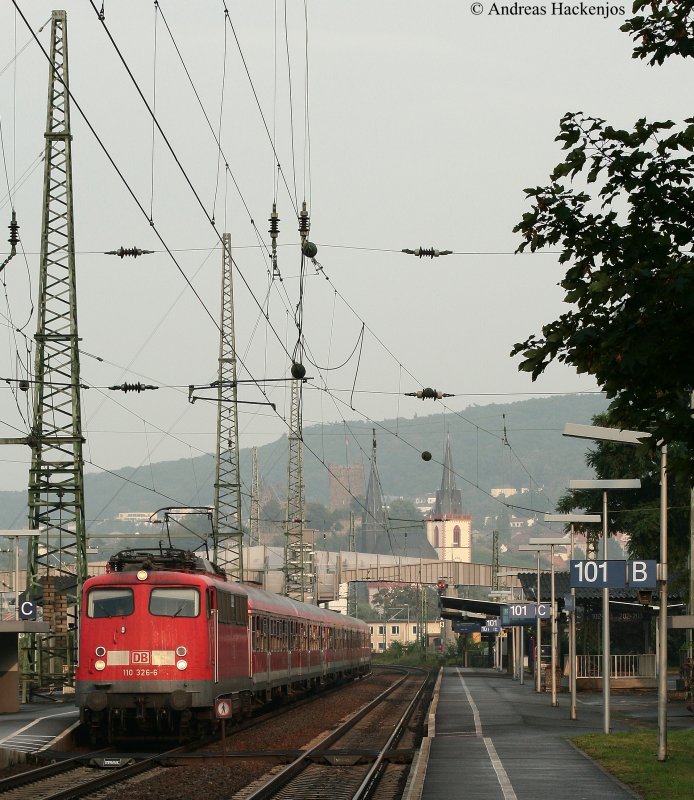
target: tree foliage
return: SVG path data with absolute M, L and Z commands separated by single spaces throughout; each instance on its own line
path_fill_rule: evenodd
M 635 16 L 625 22 L 620 29 L 630 34 L 635 42 L 633 57 L 646 60 L 652 65 L 656 64 L 660 65 L 669 57 L 675 55 L 683 57 L 694 57 L 694 3 L 689 0 L 682 0 L 672 3 L 665 3 L 658 0 L 635 0 L 632 7 Z
M 661 440 L 682 445 L 671 459 L 672 468 L 694 477 L 694 427 L 691 420 L 690 395 L 694 386 L 694 349 L 690 344 L 694 306 L 694 256 L 691 251 L 694 234 L 694 118 L 687 119 L 683 125 L 639 119 L 632 130 L 615 129 L 603 120 L 580 113 L 567 113 L 561 121 L 558 139 L 568 153 L 552 172 L 549 184 L 524 190 L 533 205 L 514 229 L 525 237 L 516 252 L 557 246 L 561 251 L 559 262 L 569 266 L 560 284 L 571 309 L 543 327 L 541 333 L 515 345 L 511 355 L 521 355 L 520 369 L 537 378 L 552 361 L 564 362 L 594 377 L 612 401 L 611 408 L 624 427 L 652 431 L 652 446 Z
M 408 617 L 407 612 L 409 608 L 409 618 L 411 622 L 416 622 L 421 599 L 420 590 L 426 591 L 427 607 L 427 620 L 434 620 L 438 618 L 439 610 L 438 596 L 434 588 L 423 584 L 421 588 L 416 586 L 387 586 L 380 589 L 373 596 L 371 604 L 379 613 L 389 619 L 397 614 L 399 622 L 406 622 Z

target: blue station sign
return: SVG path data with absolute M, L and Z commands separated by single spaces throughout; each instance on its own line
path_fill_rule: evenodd
M 471 633 L 480 632 L 482 627 L 480 623 L 466 622 L 453 622 L 453 631 L 457 633 L 466 634 Z
M 575 588 L 604 588 L 613 589 L 629 587 L 639 589 L 657 588 L 657 562 L 653 560 L 570 560 L 570 587 Z
M 551 604 L 547 603 L 514 603 L 501 607 L 501 618 L 503 626 L 519 626 L 531 624 L 536 622 L 538 618 L 543 619 L 549 619 L 551 616 Z

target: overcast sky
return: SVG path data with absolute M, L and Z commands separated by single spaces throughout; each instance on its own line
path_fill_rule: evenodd
M 456 395 L 445 403 L 449 409 L 546 393 L 596 390 L 593 380 L 557 366 L 534 385 L 509 356 L 512 346 L 563 311 L 557 254 L 512 255 L 520 240 L 511 230 L 527 207 L 522 188 L 543 183 L 562 152 L 554 141 L 562 114 L 577 109 L 627 127 L 640 117 L 680 120 L 689 114 L 686 66 L 679 61 L 654 69 L 632 59 L 630 40 L 617 29 L 626 16 L 553 16 L 550 2 L 543 17 L 498 16 L 487 2 L 477 16 L 468 2 L 311 2 L 296 1 L 285 2 L 229 2 L 231 30 L 221 1 L 160 0 L 158 16 L 153 3 L 105 0 L 106 24 L 149 103 L 155 102 L 159 122 L 217 232 L 230 231 L 235 261 L 236 332 L 240 378 L 275 379 L 286 376 L 297 333 L 292 318 L 298 300 L 300 259 L 295 206 L 307 201 L 322 274 L 308 264 L 303 316 L 312 379 L 305 392 L 304 424 L 342 419 L 407 417 L 440 409 L 399 395 L 427 386 Z M 213 403 L 189 403 L 187 386 L 216 379 L 221 258 L 218 236 L 158 133 L 152 138 L 152 120 L 92 7 L 82 0 L 60 4 L 68 13 L 70 83 L 73 94 L 179 264 L 170 258 L 74 105 L 72 119 L 78 310 L 82 360 L 83 418 L 87 459 L 107 469 L 214 452 L 215 412 Z M 0 301 L 0 378 L 22 377 L 15 352 L 26 347 L 8 319 L 33 341 L 44 168 L 36 159 L 43 152 L 48 66 L 35 42 L 13 58 L 32 36 L 10 1 L 0 7 L 0 108 L 3 154 L 0 170 L 0 229 L 10 224 L 9 184 L 18 218 L 23 251 L 6 267 Z M 286 433 L 286 383 L 267 387 L 279 413 L 263 406 L 240 406 L 241 446 L 262 444 Z M 5 446 L 0 454 L 0 489 L 26 487 L 29 448 Z M 17 403 L 8 387 L 0 390 L 0 437 L 27 431 L 26 395 Z M 276 195 L 280 217 L 280 281 L 268 279 L 267 221 Z M 36 31 L 49 19 L 54 3 L 22 0 L 18 4 Z M 143 395 L 111 393 L 100 387 L 141 380 L 163 388 Z M 420 246 L 454 250 L 456 254 L 432 260 L 403 255 L 399 250 Z M 101 254 L 122 245 L 158 251 L 134 261 Z M 178 47 L 215 134 L 221 129 L 222 157 L 170 37 Z M 264 400 L 257 388 L 243 386 L 239 399 Z M 273 136 L 282 171 L 279 181 L 270 141 Z M 308 110 L 306 114 L 306 34 L 308 30 Z M 49 24 L 38 37 L 49 48 Z M 258 308 L 268 303 L 269 326 Z M 189 289 L 180 270 L 188 276 L 200 299 Z M 290 106 L 287 48 L 292 82 Z M 3 233 L 2 260 L 9 250 Z

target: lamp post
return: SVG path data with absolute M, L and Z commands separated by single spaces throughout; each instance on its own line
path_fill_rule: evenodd
M 660 557 L 659 572 L 660 600 L 658 642 L 658 742 L 657 759 L 664 762 L 667 758 L 667 551 L 668 547 L 667 534 L 667 446 L 663 441 L 660 445 L 661 453 L 660 474 L 661 482 L 660 505 Z M 638 445 L 651 436 L 645 432 L 566 423 L 564 428 L 563 436 Z
M 536 616 L 536 636 L 535 681 L 535 689 L 536 693 L 541 693 L 541 619 L 538 613 Z M 543 546 L 529 545 L 519 545 L 518 550 L 525 552 L 536 552 L 537 556 L 537 573 L 536 596 L 536 606 L 540 605 L 540 554 L 543 549 L 547 549 Z
M 550 551 L 551 587 L 551 607 L 550 611 L 551 637 L 551 684 L 552 706 L 558 706 L 556 681 L 557 631 L 555 585 L 554 546 L 570 545 L 571 540 L 564 537 L 559 538 L 547 537 L 529 538 L 529 545 L 549 547 Z
M 520 630 L 517 664 L 518 663 L 519 680 L 520 685 L 524 685 L 524 661 L 525 657 L 524 652 L 524 630 L 522 626 Z M 518 570 L 506 570 L 495 573 L 497 578 L 506 578 L 513 577 L 517 578 L 518 574 Z M 510 590 L 510 598 L 512 602 L 515 598 L 514 597 L 513 587 Z
M 602 674 L 603 696 L 603 730 L 605 734 L 610 734 L 610 689 L 611 669 L 609 599 L 609 588 L 604 587 L 602 591 Z M 608 560 L 608 527 L 607 504 L 608 490 L 635 489 L 641 487 L 640 479 L 612 479 L 610 480 L 570 480 L 568 489 L 597 489 L 602 490 L 603 550 L 603 559 Z
M 574 608 L 569 613 L 569 659 L 570 663 L 569 676 L 571 702 L 570 703 L 570 719 L 577 720 L 576 683 L 576 631 L 575 588 L 571 588 L 571 594 L 574 599 Z M 570 524 L 570 558 L 574 559 L 574 546 L 575 542 L 574 523 L 581 522 L 600 522 L 600 515 L 594 514 L 545 514 L 545 522 L 561 522 Z

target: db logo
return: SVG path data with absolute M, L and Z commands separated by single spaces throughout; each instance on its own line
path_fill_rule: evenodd
M 135 664 L 150 664 L 150 653 L 147 651 L 133 651 L 131 655 L 132 663 Z

